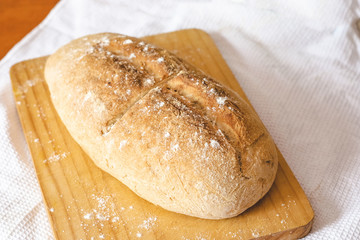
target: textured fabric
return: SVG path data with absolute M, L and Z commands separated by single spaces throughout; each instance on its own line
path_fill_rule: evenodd
M 19 61 L 49 54 L 72 39 L 90 33 L 109 31 L 138 36 L 172 31 L 184 28 L 200 28 L 210 33 L 239 82 L 274 139 L 309 198 L 316 215 L 312 232 L 305 239 L 360 239 L 360 63 L 359 58 L 360 44 L 359 35 L 355 26 L 356 17 L 360 12 L 359 1 L 318 0 L 270 1 L 261 0 L 215 1 L 162 1 L 62 0 L 43 22 L 12 49 L 0 64 L 0 239 L 53 239 L 33 166 L 16 111 L 8 72 L 11 65 Z

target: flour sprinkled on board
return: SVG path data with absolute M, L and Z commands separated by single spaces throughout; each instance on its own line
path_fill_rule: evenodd
M 46 159 L 43 160 L 43 163 L 51 163 L 56 162 L 67 157 L 70 152 L 66 152 L 59 154 L 55 154 L 55 153 Z
M 103 228 L 106 226 L 110 226 L 115 231 L 120 228 L 126 224 L 126 222 L 122 221 L 120 211 L 128 211 L 134 208 L 133 205 L 129 206 L 126 208 L 122 206 L 116 206 L 114 200 L 116 199 L 116 195 L 111 194 L 111 196 L 103 191 L 91 194 L 89 198 L 92 208 L 88 209 L 80 209 L 81 216 L 82 216 L 80 225 L 86 233 L 90 233 L 92 228 Z M 96 236 L 91 236 L 95 239 L 106 239 L 110 237 L 105 235 L 104 233 L 100 233 L 100 235 Z M 140 217 L 139 221 L 143 221 Z
M 114 204 L 110 201 L 111 197 L 112 196 L 101 194 L 91 194 L 91 199 L 95 200 L 96 204 L 96 206 L 89 212 L 84 212 L 83 217 L 83 219 L 88 220 L 95 219 L 93 220 L 105 221 L 109 221 L 113 219 L 115 217 L 117 217 Z
M 147 230 L 151 228 L 152 226 L 156 224 L 157 218 L 158 217 L 149 217 L 149 218 L 143 221 L 143 223 L 138 226 L 140 228 L 147 229 Z
M 45 81 L 44 80 L 39 78 L 35 78 L 35 79 L 26 80 L 26 81 L 19 86 L 18 85 L 18 90 L 22 93 L 27 93 L 29 89 L 30 88 L 36 85 L 37 83 Z

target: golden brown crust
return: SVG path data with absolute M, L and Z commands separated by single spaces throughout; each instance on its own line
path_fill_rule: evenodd
M 257 202 L 270 188 L 274 180 L 277 168 L 277 156 L 273 141 L 255 112 L 237 95 L 179 58 L 165 50 L 131 37 L 110 33 L 104 33 L 88 36 L 75 40 L 61 48 L 48 59 L 45 70 L 45 77 L 49 87 L 53 103 L 69 132 L 99 167 L 116 177 L 140 196 L 168 210 L 203 218 L 216 219 L 236 216 Z

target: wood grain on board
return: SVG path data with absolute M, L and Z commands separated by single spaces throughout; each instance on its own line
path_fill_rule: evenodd
M 48 89 L 43 76 L 44 65 L 47 58 L 43 57 L 22 62 L 13 66 L 10 71 L 17 108 L 24 132 L 29 146 L 52 226 L 56 239 L 247 239 L 294 239 L 304 236 L 310 231 L 314 215 L 310 203 L 280 152 L 279 168 L 275 182 L 268 194 L 254 206 L 239 216 L 223 220 L 206 220 L 167 211 L 140 198 L 120 182 L 94 165 L 90 159 L 69 134 L 57 114 L 51 102 Z M 174 52 L 216 79 L 232 88 L 248 101 L 244 93 L 209 35 L 198 29 L 190 29 L 146 37 L 144 39 Z

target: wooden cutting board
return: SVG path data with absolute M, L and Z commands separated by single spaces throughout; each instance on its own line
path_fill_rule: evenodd
M 314 214 L 307 198 L 280 152 L 279 168 L 275 182 L 268 194 L 254 206 L 238 217 L 222 220 L 204 220 L 167 211 L 140 198 L 120 182 L 94 165 L 90 159 L 69 134 L 57 114 L 51 102 L 48 89 L 43 76 L 44 66 L 47 56 L 18 63 L 12 67 L 10 73 L 18 112 L 26 139 L 30 149 L 50 221 L 57 239 L 182 239 L 250 239 L 254 238 L 267 239 L 295 239 L 306 235 L 311 229 Z M 249 102 L 241 88 L 209 35 L 201 30 L 191 29 L 145 37 L 144 39 L 157 45 L 169 49 L 236 91 Z

